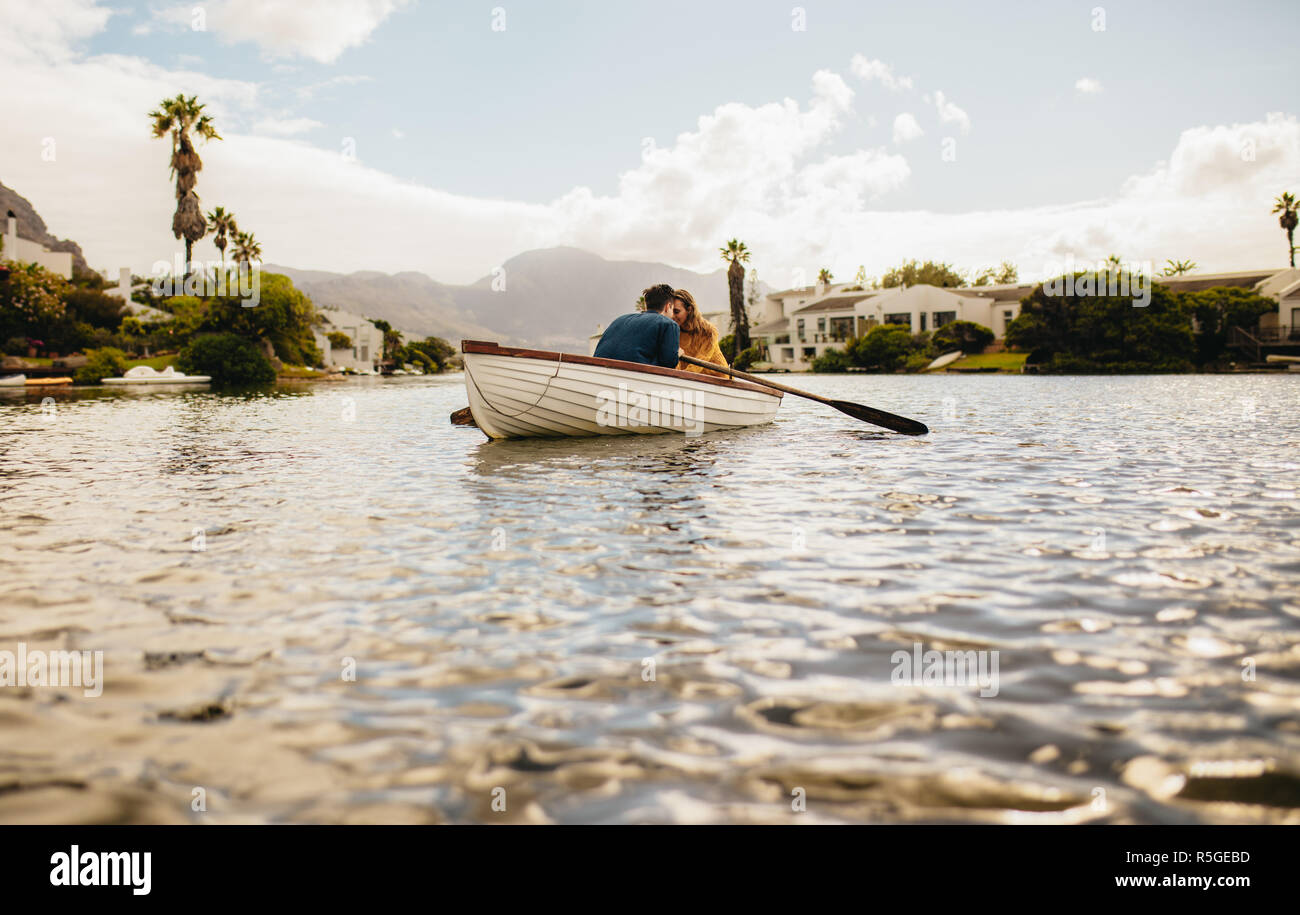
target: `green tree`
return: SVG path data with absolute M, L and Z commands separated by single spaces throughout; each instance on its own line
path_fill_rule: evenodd
M 207 228 L 195 188 L 198 173 L 203 167 L 190 136 L 191 129 L 202 140 L 222 139 L 214 128 L 211 117 L 203 113 L 204 105 L 197 102 L 197 96 L 184 97 L 183 92 L 172 99 L 165 99 L 148 116 L 153 120 L 152 131 L 154 138 L 160 138 L 170 133 L 172 143 L 171 172 L 176 181 L 175 192 L 177 206 L 172 225 L 174 238 L 185 239 L 186 276 L 188 276 L 192 259 L 192 246 L 206 234 Z
M 219 385 L 259 385 L 274 382 L 277 373 L 271 363 L 251 340 L 232 333 L 198 334 L 179 352 L 176 365 L 185 373 L 211 376 L 213 383 Z
M 436 337 L 427 337 L 422 340 L 409 342 L 404 349 L 408 357 L 403 361 L 425 361 L 409 357 L 418 354 L 423 355 L 428 362 L 433 366 L 433 371 L 441 372 L 445 370 L 448 364 L 456 352 L 455 348 L 444 339 Z
M 234 234 L 235 246 L 232 253 L 233 258 L 237 265 L 242 264 L 250 268 L 253 262 L 260 262 L 263 256 L 261 247 L 252 233 L 241 232 Z
M 89 384 L 96 385 L 101 383 L 101 379 L 111 377 L 120 377 L 126 372 L 127 355 L 120 349 L 112 347 L 97 348 L 86 351 L 87 362 L 74 371 L 74 380 L 75 384 Z
M 1196 348 L 1195 361 L 1198 366 L 1211 366 L 1223 360 L 1228 348 L 1228 340 L 1233 327 L 1248 329 L 1255 328 L 1261 315 L 1275 311 L 1278 306 L 1274 300 L 1260 295 L 1251 290 L 1238 287 L 1215 287 L 1199 291 L 1180 293 L 1180 297 L 1196 320 L 1195 343 Z
M 812 371 L 816 373 L 837 373 L 846 372 L 852 363 L 850 358 L 845 351 L 834 348 L 828 348 L 819 356 L 814 359 L 811 364 Z
M 1158 372 L 1191 370 L 1195 349 L 1189 308 L 1167 286 L 1152 283 L 1150 304 L 1136 308 L 1132 296 L 1097 294 L 1050 294 L 1041 284 L 1021 301 L 1021 314 L 1009 325 L 1006 337 L 1007 346 L 1030 351 L 1029 362 L 1042 365 L 1045 371 L 1068 372 Z M 1106 274 L 1076 274 L 1076 284 L 1081 276 L 1092 276 L 1097 286 L 1105 282 Z
M 885 288 L 926 284 L 939 287 L 957 287 L 965 285 L 965 278 L 949 264 L 927 261 L 921 263 L 914 259 L 906 262 L 888 271 L 881 277 L 880 285 Z
M 1015 264 L 1004 260 L 998 267 L 989 267 L 978 273 L 970 284 L 974 286 L 999 285 L 1015 283 L 1018 279 L 1018 269 Z
M 44 342 L 59 325 L 66 321 L 66 299 L 71 289 L 62 277 L 34 263 L 12 262 L 8 279 L 0 283 L 0 340 L 15 337 L 35 338 Z
M 829 287 L 833 282 L 833 272 L 828 268 L 824 267 L 819 270 L 818 279 L 818 284 Z
M 870 370 L 890 372 L 902 368 L 910 355 L 923 352 L 928 346 L 928 341 L 922 337 L 914 337 L 906 326 L 895 324 L 883 324 L 872 328 L 866 335 L 849 340 L 846 351 L 853 364 Z
M 1297 199 L 1291 192 L 1285 192 L 1276 199 L 1272 212 L 1280 214 L 1278 222 L 1287 235 L 1290 261 L 1290 266 L 1294 269 L 1296 247 L 1294 241 L 1294 233 L 1298 223 L 1297 210 Z
M 930 340 L 935 356 L 959 349 L 966 354 L 981 353 L 996 337 L 992 330 L 975 322 L 959 320 L 947 323 L 934 331 Z
M 299 365 L 320 365 L 323 358 L 315 342 L 313 329 L 319 319 L 311 299 L 295 287 L 289 277 L 281 274 L 261 272 L 260 277 L 259 298 L 256 306 L 245 307 L 243 299 L 236 295 L 219 296 L 208 299 L 199 324 L 199 330 L 213 332 L 231 332 L 252 341 L 266 341 L 283 362 Z
M 1194 261 L 1186 260 L 1182 260 L 1176 261 L 1169 259 L 1160 274 L 1167 277 L 1182 275 L 1196 269 L 1198 265 Z
M 748 317 L 744 304 L 743 294 L 745 270 L 743 264 L 750 260 L 750 253 L 745 244 L 737 239 L 730 239 L 719 251 L 722 258 L 729 263 L 727 273 L 733 334 L 738 349 L 743 351 L 749 347 L 750 339 Z
M 346 333 L 339 331 L 331 331 L 326 336 L 328 341 L 332 349 L 350 349 L 353 345 L 351 338 Z
M 239 232 L 234 214 L 219 206 L 208 214 L 207 220 L 215 234 L 214 243 L 220 252 L 223 272 L 225 271 L 225 252 L 228 242 L 228 236 L 234 238 Z

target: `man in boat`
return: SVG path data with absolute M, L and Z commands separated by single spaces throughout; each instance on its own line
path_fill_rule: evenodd
M 643 291 L 645 311 L 622 315 L 612 321 L 601 337 L 594 354 L 597 357 L 675 368 L 678 363 L 680 336 L 678 324 L 665 313 L 676 297 L 673 287 L 667 284 L 658 284 Z

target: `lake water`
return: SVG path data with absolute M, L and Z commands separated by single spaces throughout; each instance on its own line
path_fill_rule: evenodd
M 781 380 L 924 420 L 934 431 L 926 438 L 899 437 L 790 396 L 774 424 L 736 433 L 494 443 L 446 418 L 466 401 L 461 376 L 326 383 L 251 397 L 105 390 L 0 398 L 0 649 L 103 651 L 103 695 L 57 686 L 0 687 L 0 822 L 1300 822 L 1300 377 L 783 376 Z M 978 659 L 984 675 L 925 682 L 932 650 Z

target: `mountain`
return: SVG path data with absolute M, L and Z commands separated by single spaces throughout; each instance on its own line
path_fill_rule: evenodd
M 19 237 L 39 243 L 51 251 L 59 251 L 71 253 L 75 270 L 86 271 L 90 270 L 79 245 L 73 241 L 57 239 L 49 233 L 45 223 L 28 200 L 12 189 L 0 183 L 0 217 L 5 217 L 8 211 L 13 211 L 17 221 L 17 230 Z M 0 235 L 6 230 L 7 222 L 0 222 Z
M 524 252 L 506 261 L 499 272 L 467 285 L 442 284 L 421 273 L 386 274 L 366 271 L 346 275 L 269 265 L 264 270 L 286 274 L 322 308 L 336 307 L 387 321 L 408 334 L 441 336 L 456 344 L 461 339 L 479 339 L 585 353 L 589 335 L 618 315 L 631 311 L 644 288 L 662 281 L 691 291 L 706 314 L 729 309 L 725 267 L 707 275 L 656 263 L 608 260 L 580 249 L 561 247 Z

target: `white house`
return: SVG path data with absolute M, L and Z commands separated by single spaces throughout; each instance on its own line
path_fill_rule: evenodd
M 15 217 L 9 216 L 7 224 L 3 254 L 4 259 L 13 262 L 34 263 L 67 279 L 72 278 L 72 254 L 68 252 L 51 251 L 39 243 L 19 237 L 17 233 L 17 221 Z
M 851 338 L 861 336 L 879 324 L 901 324 L 914 333 L 928 332 L 957 320 L 972 321 L 994 329 L 999 338 L 1019 309 L 1018 300 L 1003 304 L 993 294 L 984 294 L 985 288 L 953 290 L 926 285 L 866 290 L 841 285 L 805 290 L 788 290 L 768 297 L 772 304 L 766 312 L 770 317 L 751 331 L 754 338 L 764 340 L 772 368 L 806 372 L 813 360 L 831 348 L 842 349 Z
M 323 354 L 325 366 L 342 370 L 347 369 L 361 373 L 376 373 L 383 356 L 383 333 L 365 317 L 334 309 L 323 309 L 319 312 L 325 323 L 313 331 L 316 342 Z M 342 332 L 349 338 L 350 347 L 334 348 L 328 339 L 328 333 Z

